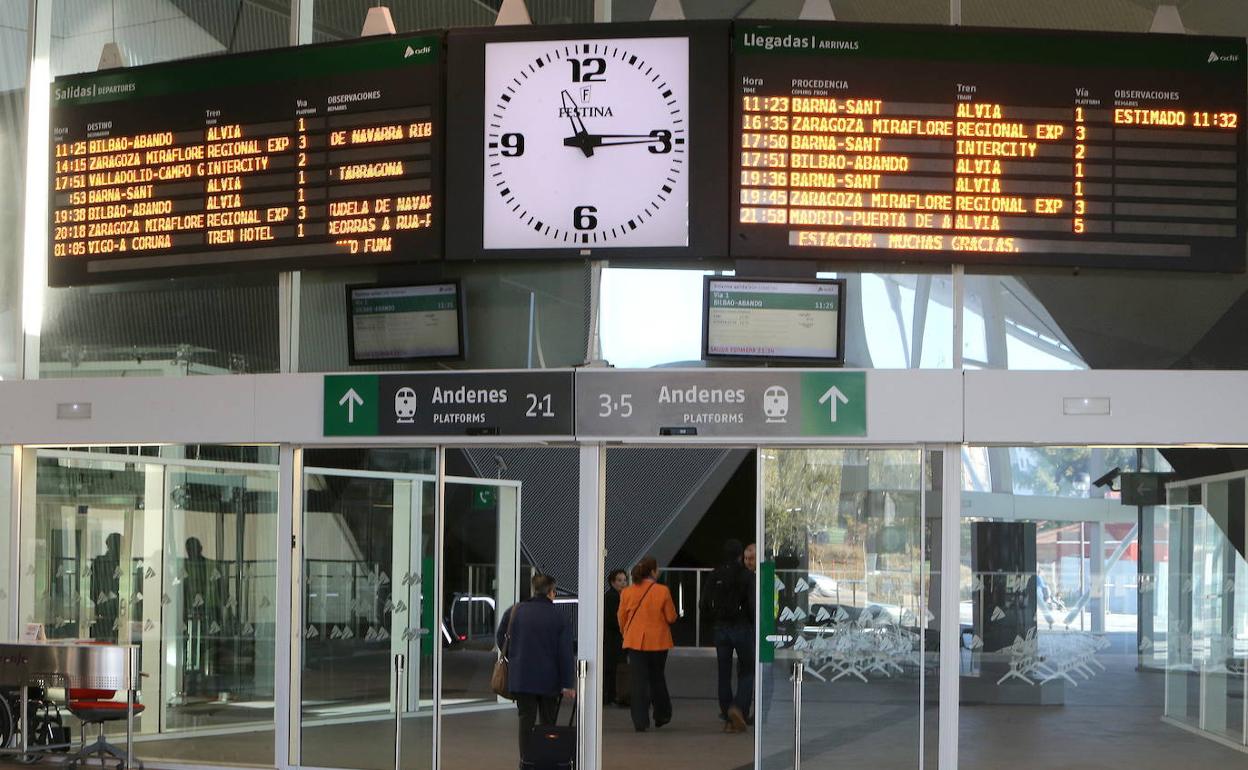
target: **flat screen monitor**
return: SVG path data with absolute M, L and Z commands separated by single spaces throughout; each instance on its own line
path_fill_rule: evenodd
M 350 362 L 356 364 L 406 362 L 436 359 L 463 359 L 464 353 L 463 294 L 458 281 L 436 283 L 400 285 L 356 285 L 347 287 Z
M 845 280 L 746 279 L 708 276 L 704 284 L 703 321 L 703 359 L 711 360 L 810 362 L 825 365 L 841 365 L 843 360 Z

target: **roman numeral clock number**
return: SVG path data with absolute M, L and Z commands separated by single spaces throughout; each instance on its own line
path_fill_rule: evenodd
M 688 89 L 688 41 L 683 37 L 577 41 L 519 41 L 486 44 L 486 102 L 484 247 L 505 249 L 685 246 L 688 241 L 685 102 Z

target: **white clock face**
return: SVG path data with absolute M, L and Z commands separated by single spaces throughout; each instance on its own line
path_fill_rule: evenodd
M 486 44 L 485 142 L 483 246 L 487 249 L 563 248 L 680 247 L 688 245 L 688 42 L 686 38 L 639 38 L 495 43 Z

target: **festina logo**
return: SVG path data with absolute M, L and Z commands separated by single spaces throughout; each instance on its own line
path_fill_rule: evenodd
M 570 107 L 564 106 L 559 109 L 559 118 L 578 117 L 613 117 L 613 112 L 611 106 L 590 106 Z

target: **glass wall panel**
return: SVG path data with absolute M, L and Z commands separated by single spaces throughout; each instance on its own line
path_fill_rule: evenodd
M 803 764 L 820 766 L 828 763 L 904 769 L 919 766 L 923 728 L 927 620 L 930 565 L 925 555 L 926 526 L 923 517 L 923 452 L 915 450 L 819 449 L 762 449 L 764 541 L 760 556 L 760 664 L 763 674 L 761 748 L 764 768 L 792 767 L 798 750 Z M 800 736 L 794 729 L 800 718 Z
M 949 4 L 940 0 L 911 0 L 904 4 L 865 2 L 861 0 L 829 0 L 828 5 L 838 21 L 861 22 L 945 24 L 949 22 Z M 686 17 L 692 19 L 708 18 L 715 19 L 747 18 L 768 19 L 796 19 L 803 7 L 801 0 L 760 0 L 733 2 L 718 0 L 682 0 L 681 5 Z M 656 4 L 655 0 L 609 0 L 613 21 L 643 21 L 649 19 Z
M 1243 755 L 1226 744 L 1243 745 L 1243 669 L 1237 661 L 1246 637 L 1235 600 L 1243 559 L 1244 496 L 1233 484 L 1193 498 L 1172 495 L 1167 507 L 1163 484 L 1201 474 L 1203 468 L 1226 466 L 1227 450 L 1164 450 L 1090 447 L 967 448 L 961 513 L 960 768 L 998 768 L 1024 756 L 1044 757 L 1044 766 L 1059 769 L 1095 766 L 1164 766 L 1175 762 L 1226 767 L 1243 765 Z
M 225 274 L 207 279 L 190 279 L 46 290 L 40 354 L 40 377 L 147 376 L 273 372 L 279 368 L 277 278 L 273 273 Z M 289 39 L 290 3 L 220 2 L 184 2 L 180 0 L 47 0 L 52 3 L 52 74 L 61 75 L 96 70 L 104 43 L 117 42 L 128 67 L 212 54 L 233 53 L 287 45 Z
M 1239 746 L 1248 746 L 1245 693 L 1248 680 L 1248 607 L 1242 598 L 1248 590 L 1248 566 L 1245 562 L 1245 521 L 1248 515 L 1245 499 L 1246 475 L 1174 485 L 1169 492 L 1169 517 L 1175 558 L 1170 559 L 1170 583 L 1165 598 L 1170 613 L 1167 651 L 1165 715 L 1172 723 L 1193 729 L 1202 737 Z
M 500 2 L 456 2 L 452 0 L 391 0 L 386 3 L 398 32 L 468 26 L 489 26 L 495 23 Z M 314 0 L 313 9 L 316 41 L 351 39 L 359 36 L 368 8 L 377 4 L 368 0 Z M 527 0 L 526 4 L 534 24 L 588 23 L 593 21 L 594 0 Z
M 304 454 L 303 556 L 302 579 L 301 763 L 305 766 L 379 770 L 394 767 L 395 708 L 402 712 L 403 767 L 427 768 L 432 766 L 434 647 L 439 641 L 434 618 L 436 511 L 435 452 L 432 448 L 356 450 L 307 450 Z M 395 668 L 396 655 L 404 658 L 402 682 Z
M 522 635 L 526 612 L 540 612 L 547 637 L 538 631 L 542 652 L 537 658 L 549 663 L 552 677 L 572 676 L 576 639 L 578 576 L 579 451 L 573 447 L 479 447 L 447 448 L 442 566 L 442 691 L 441 767 L 447 770 L 514 767 L 518 762 L 520 724 L 517 705 L 494 695 L 489 684 L 496 656 L 496 634 L 513 612 L 517 612 L 516 636 Z M 556 580 L 553 608 L 529 608 L 530 603 L 546 603 L 547 599 L 530 595 L 533 573 L 547 574 Z M 575 704 L 564 699 L 559 718 L 566 725 Z M 557 689 L 561 683 L 543 679 L 525 686 Z M 572 655 L 561 653 L 557 640 L 571 638 Z M 526 671 L 513 665 L 513 673 Z
M 391 369 L 407 370 L 457 368 L 475 369 L 565 367 L 584 363 L 586 355 L 586 330 L 588 326 L 588 266 L 569 262 L 546 264 L 508 262 L 504 265 L 409 268 L 404 270 L 308 271 L 301 276 L 299 335 L 300 371 L 327 371 Z M 393 284 L 430 282 L 458 277 L 464 291 L 466 360 L 462 361 L 349 367 L 346 286 L 354 284 L 383 283 Z
M 949 274 L 892 274 L 819 271 L 818 278 L 844 277 L 847 281 L 845 365 L 856 368 L 949 368 L 952 364 L 952 282 Z M 711 272 L 703 270 L 609 267 L 602 270 L 599 328 L 601 357 L 618 367 L 631 368 L 684 364 L 700 365 L 701 353 L 703 277 Z
M 29 2 L 0 2 L 0 379 L 14 379 L 22 354 L 22 319 L 20 306 L 22 277 L 22 256 L 25 183 L 26 84 L 28 73 L 28 22 Z
M 138 718 L 138 755 L 146 760 L 264 765 L 273 763 L 277 558 L 277 484 L 276 451 L 265 447 L 111 447 L 96 450 L 38 450 L 34 499 L 24 509 L 21 571 L 31 590 L 21 592 L 22 620 L 44 624 L 48 638 L 138 644 L 144 676 L 140 698 L 146 710 Z
M 1248 33 L 1248 11 L 1242 5 L 1214 0 L 1188 0 L 1182 3 L 1152 2 L 1147 3 L 1115 2 L 1091 4 L 1062 0 L 1038 6 L 1025 0 L 965 0 L 961 3 L 962 21 L 966 25 L 1131 32 L 1150 32 L 1160 6 L 1178 7 L 1180 19 L 1186 32 L 1192 34 L 1243 36 Z M 1165 29 L 1168 33 L 1182 30 Z

